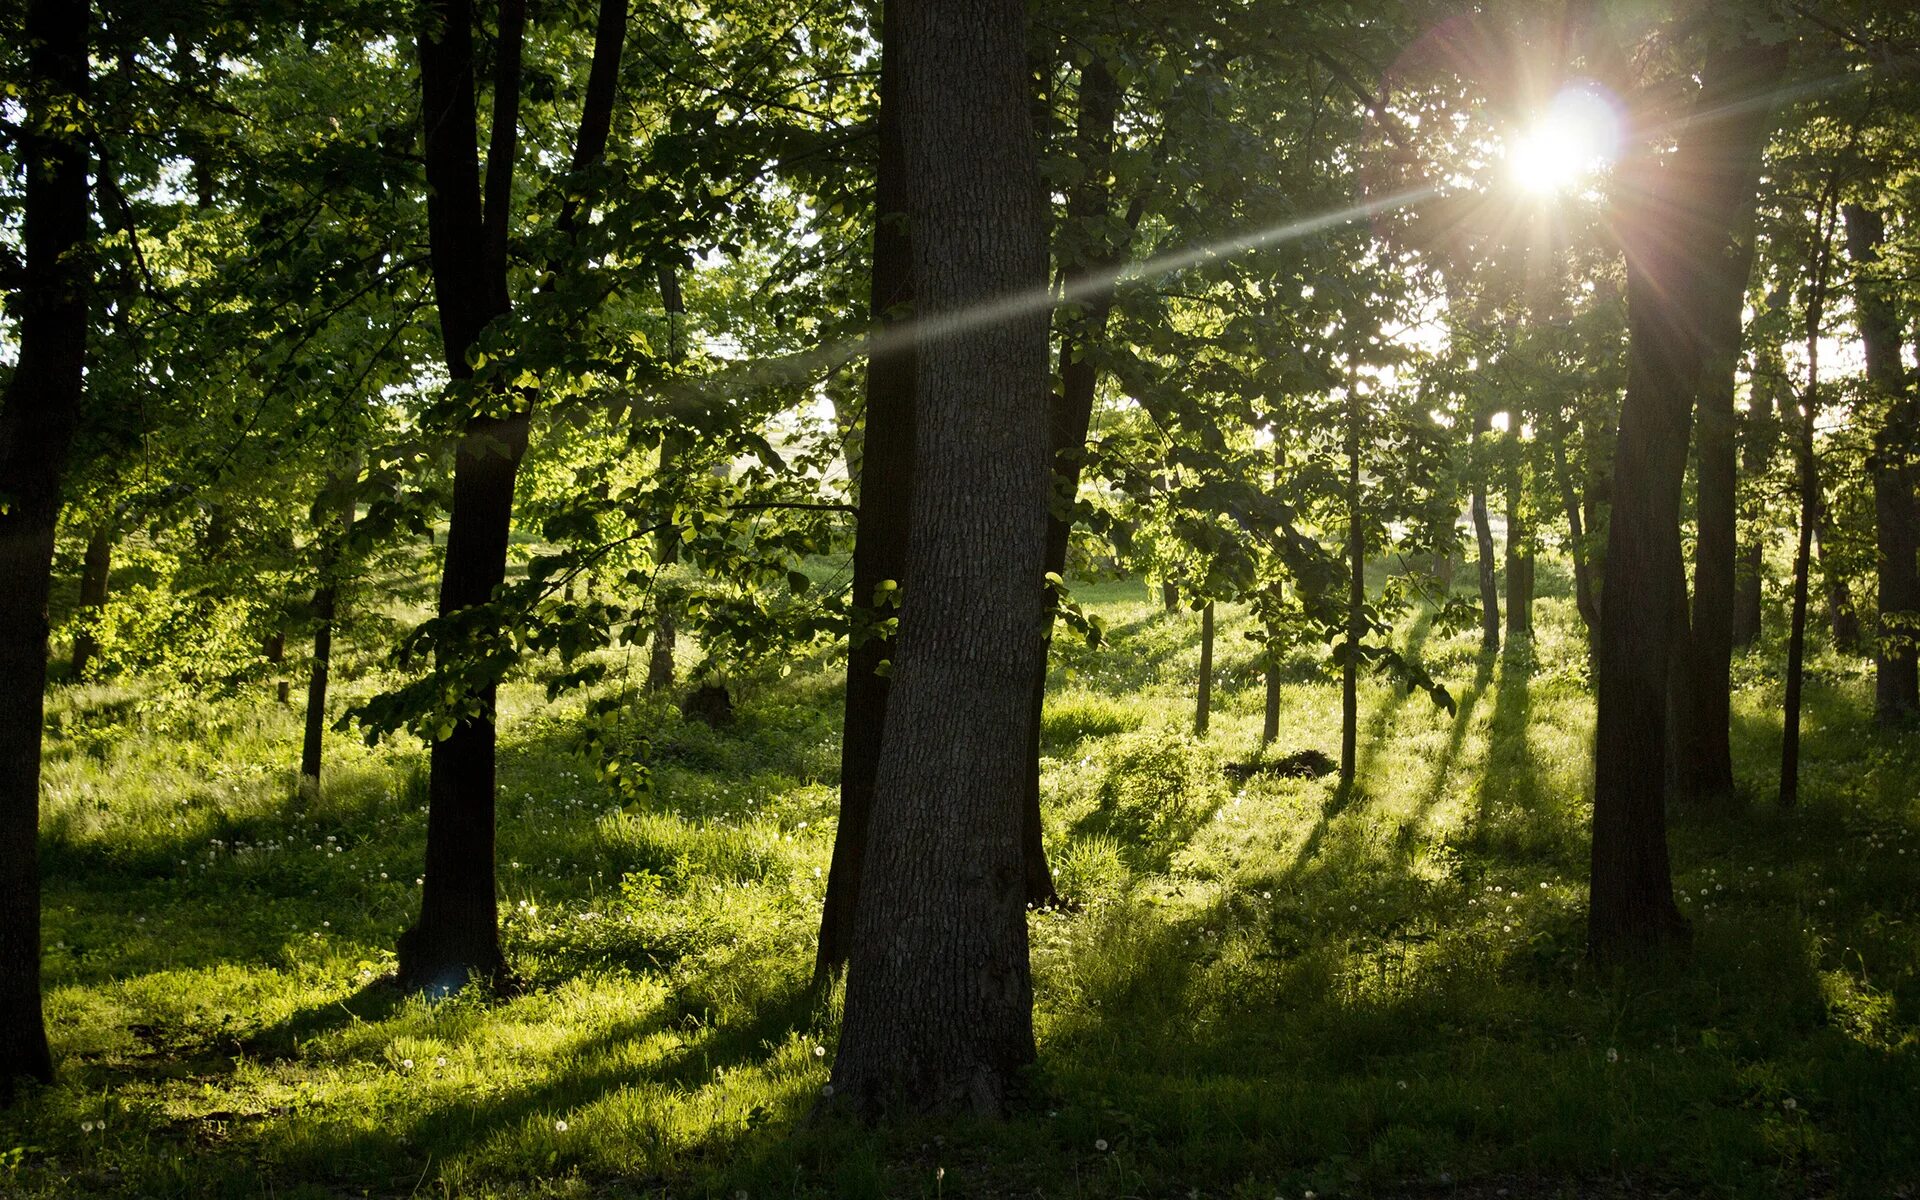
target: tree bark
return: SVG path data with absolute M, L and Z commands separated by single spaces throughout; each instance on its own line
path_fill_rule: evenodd
M 1741 471 L 1746 479 L 1757 482 L 1765 475 L 1771 462 L 1778 429 L 1776 394 L 1784 379 L 1784 365 L 1777 346 L 1756 346 L 1753 354 L 1754 368 L 1750 375 L 1749 404 L 1744 422 Z M 1732 644 L 1739 649 L 1752 646 L 1763 632 L 1766 506 L 1758 503 L 1749 506 L 1750 520 L 1736 581 L 1732 625 Z M 1769 308 L 1786 304 L 1785 296 L 1777 295 L 1769 301 Z
M 1215 603 L 1209 600 L 1201 612 L 1201 629 L 1200 652 L 1194 727 L 1195 736 L 1203 738 L 1207 735 L 1210 722 L 1215 622 Z
M 446 365 L 457 388 L 470 385 L 475 373 L 469 357 L 485 326 L 509 312 L 506 240 L 518 114 L 519 60 L 525 20 L 525 0 L 505 0 L 502 6 L 491 141 L 483 202 L 479 162 L 472 0 L 434 0 L 419 40 L 428 199 L 429 250 Z M 478 978 L 497 985 L 508 978 L 498 939 L 495 870 L 495 687 L 481 688 L 479 714 L 463 718 L 430 748 L 426 861 L 420 912 L 398 943 L 398 975 L 402 987 L 444 994 Z M 438 607 L 444 617 L 488 602 L 503 579 L 517 469 L 527 447 L 526 415 L 468 418 L 456 446 L 452 501 Z
M 1696 537 L 1693 595 L 1681 650 L 1683 683 L 1677 695 L 1681 706 L 1675 779 L 1680 796 L 1695 799 L 1724 798 L 1734 789 L 1730 735 L 1731 664 L 1737 552 L 1737 447 L 1734 401 L 1742 338 L 1744 303 L 1752 267 L 1754 243 L 1749 220 L 1700 278 L 1693 316 L 1699 371 L 1696 387 Z
M 1703 349 L 1692 334 L 1704 282 L 1733 271 L 1753 215 L 1760 154 L 1772 122 L 1769 106 L 1753 102 L 1783 65 L 1784 53 L 1739 43 L 1711 54 L 1703 70 L 1697 121 L 1682 133 L 1677 150 L 1658 166 L 1646 150 L 1628 169 L 1628 193 L 1641 197 L 1623 223 L 1628 265 L 1629 364 L 1615 457 L 1596 681 L 1595 781 L 1588 939 L 1591 956 L 1603 963 L 1660 956 L 1686 948 L 1691 930 L 1674 901 L 1666 830 L 1667 676 L 1675 607 L 1685 579 L 1678 524 L 1693 402 L 1701 375 Z
M 1506 631 L 1508 638 L 1532 636 L 1531 616 L 1534 585 L 1534 566 L 1532 536 L 1524 511 L 1525 497 L 1524 446 L 1520 437 L 1518 413 L 1513 413 L 1507 438 L 1506 455 L 1506 481 L 1507 535 L 1506 553 L 1507 595 Z
M 48 603 L 62 476 L 79 420 L 84 381 L 90 284 L 88 156 L 82 131 L 63 131 L 71 108 L 87 98 L 90 5 L 79 0 L 32 0 L 25 15 L 27 116 L 16 132 L 16 154 L 27 172 L 23 212 L 24 276 L 17 292 L 17 358 L 0 407 L 0 517 L 0 1102 L 11 1098 L 16 1079 L 51 1080 L 52 1066 L 41 1004 L 40 885 L 38 871 L 38 807 L 47 661 Z
M 1878 619 L 1874 649 L 1876 717 L 1883 723 L 1900 721 L 1920 709 L 1920 668 L 1916 662 L 1915 636 L 1920 633 L 1920 516 L 1915 507 L 1914 447 L 1920 444 L 1920 405 L 1915 402 L 1902 358 L 1899 315 L 1888 285 L 1875 274 L 1885 240 L 1884 217 L 1878 212 L 1851 203 L 1843 208 L 1849 255 L 1855 266 L 1854 285 L 1857 323 L 1864 346 L 1869 384 L 1885 399 L 1885 416 L 1874 434 L 1870 460 L 1876 516 Z
M 1472 429 L 1470 510 L 1476 538 L 1478 577 L 1482 611 L 1482 645 L 1484 650 L 1498 651 L 1501 639 L 1498 585 L 1494 563 L 1494 546 L 1488 510 L 1484 436 L 1491 429 L 1490 414 L 1484 411 L 1475 411 Z
M 1049 465 L 1043 392 L 1047 360 L 1047 320 L 1036 313 L 922 339 L 916 372 L 917 434 L 908 577 L 875 795 L 839 1048 L 833 1070 L 834 1100 L 869 1118 L 925 1110 L 1004 1114 L 1034 1050 L 1020 824 L 1030 687 L 1040 654 Z M 1044 215 L 1027 93 L 1027 6 L 1019 0 L 982 0 L 964 7 L 931 0 L 895 0 L 901 62 L 900 89 L 916 305 L 929 320 L 1046 286 Z
M 300 774 L 303 786 L 318 791 L 322 772 L 333 633 L 337 616 L 342 564 L 355 518 L 359 467 L 357 463 L 330 478 L 328 490 L 338 505 L 333 528 L 320 530 L 322 544 L 312 605 L 314 643 L 307 695 Z
M 1177 586 L 1172 582 L 1163 580 L 1160 585 L 1160 593 L 1163 612 L 1169 614 L 1177 612 L 1179 608 L 1179 594 Z
M 646 683 L 646 690 L 656 693 L 671 689 L 675 679 L 674 655 L 677 637 L 677 623 L 673 600 L 656 575 L 653 591 L 654 615 Z M 676 268 L 669 264 L 661 267 L 658 277 L 664 313 L 668 326 L 668 362 L 677 367 L 684 359 L 684 328 L 686 309 Z M 655 537 L 656 565 L 661 571 L 677 561 L 679 545 L 677 531 L 667 530 Z M 680 449 L 680 438 L 670 431 L 661 441 L 658 469 L 662 476 L 669 472 Z
M 91 532 L 85 551 L 79 594 L 79 607 L 82 620 L 75 633 L 70 663 L 69 679 L 80 681 L 100 648 L 91 625 L 105 605 L 109 595 L 112 550 L 114 542 L 112 524 L 104 519 Z
M 1365 633 L 1364 611 L 1365 593 L 1365 527 L 1361 501 L 1361 440 L 1363 413 L 1355 370 L 1350 361 L 1346 383 L 1347 401 L 1345 432 L 1348 583 L 1346 638 L 1342 660 L 1342 716 L 1339 784 L 1348 789 L 1354 782 L 1357 766 L 1357 685 L 1360 647 Z M 1490 558 L 1483 561 L 1483 582 L 1490 573 Z M 1484 516 L 1484 491 L 1480 492 L 1481 515 Z
M 914 475 L 916 355 L 911 341 L 896 334 L 912 300 L 911 245 L 906 196 L 907 181 L 899 95 L 900 60 L 898 0 L 884 3 L 879 91 L 877 183 L 870 288 L 870 319 L 876 331 L 896 330 L 878 340 L 868 363 L 852 580 L 853 624 L 849 636 L 840 779 L 840 811 L 821 920 L 814 976 L 815 989 L 825 987 L 851 954 L 890 684 L 887 667 L 894 653 L 894 640 L 879 624 L 895 617 L 907 571 Z
M 1816 432 L 1819 409 L 1820 336 L 1829 292 L 1833 231 L 1830 221 L 1838 219 L 1833 202 L 1839 186 L 1840 175 L 1838 166 L 1832 168 L 1814 223 L 1813 267 L 1805 316 L 1806 384 L 1802 392 L 1798 447 L 1801 495 L 1800 527 L 1794 563 L 1792 607 L 1783 710 L 1783 733 L 1778 796 L 1779 806 L 1790 809 L 1797 805 L 1801 714 L 1803 690 L 1805 634 L 1810 578 L 1810 550 L 1823 507 L 1816 455 Z

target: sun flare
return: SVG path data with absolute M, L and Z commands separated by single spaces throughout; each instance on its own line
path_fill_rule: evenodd
M 1610 164 L 1619 148 L 1620 120 L 1614 105 L 1603 93 L 1589 86 L 1571 85 L 1561 90 L 1538 118 L 1508 143 L 1506 150 L 1507 169 L 1514 184 L 1538 196 L 1560 194 L 1580 187 Z

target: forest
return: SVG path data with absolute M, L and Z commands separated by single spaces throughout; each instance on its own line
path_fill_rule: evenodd
M 1920 1198 L 1920 7 L 1883 0 L 0 0 L 0 1197 L 613 1200 L 625 1197 L 1500 1198 Z

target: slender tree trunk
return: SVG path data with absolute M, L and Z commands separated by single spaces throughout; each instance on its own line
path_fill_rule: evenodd
M 1083 455 L 1098 387 L 1098 369 L 1090 352 L 1104 337 L 1113 299 L 1112 287 L 1100 287 L 1081 297 L 1081 309 L 1063 312 L 1060 323 L 1060 388 L 1049 396 L 1048 448 L 1055 494 L 1049 514 L 1044 570 L 1064 577 Z M 1069 245 L 1061 251 L 1064 285 L 1076 295 L 1084 291 L 1089 276 L 1118 264 L 1128 247 L 1110 244 L 1103 227 L 1110 218 L 1110 165 L 1118 92 L 1105 63 L 1096 58 L 1081 70 L 1076 129 L 1076 151 L 1085 174 L 1068 195 L 1066 238 L 1094 239 L 1091 245 Z M 1032 682 L 1028 723 L 1029 771 L 1022 820 L 1028 903 L 1047 906 L 1059 901 L 1045 851 L 1039 787 L 1040 749 L 1048 657 L 1043 654 Z M 1049 645 L 1057 601 L 1048 591 L 1043 622 Z M 1130 217 L 1137 223 L 1141 209 L 1135 206 Z
M 1752 221 L 1761 150 L 1773 122 L 1768 105 L 1752 103 L 1782 67 L 1785 53 L 1737 43 L 1712 53 L 1704 68 L 1696 112 L 1712 115 L 1682 131 L 1677 151 L 1658 164 L 1646 150 L 1628 168 L 1628 194 L 1642 197 L 1624 221 L 1628 268 L 1629 355 L 1627 388 L 1616 447 L 1596 675 L 1595 781 L 1588 937 L 1590 953 L 1601 963 L 1668 954 L 1688 945 L 1691 929 L 1674 901 L 1666 830 L 1667 678 L 1677 592 L 1684 590 L 1679 518 L 1693 403 L 1704 351 L 1692 333 L 1705 296 L 1734 294 L 1702 284 L 1737 273 L 1738 247 Z
M 1347 408 L 1345 428 L 1348 583 L 1346 635 L 1342 658 L 1342 718 L 1339 781 L 1342 788 L 1350 788 L 1355 780 L 1357 752 L 1357 684 L 1360 649 L 1366 630 L 1364 613 L 1365 593 L 1365 528 L 1360 481 L 1361 471 L 1361 430 L 1363 414 L 1356 374 L 1350 363 L 1347 380 Z M 1484 515 L 1484 493 L 1480 501 Z
M 1506 481 L 1507 535 L 1506 553 L 1507 595 L 1506 633 L 1510 637 L 1532 637 L 1531 616 L 1534 582 L 1532 535 L 1524 510 L 1524 450 L 1519 431 L 1519 415 L 1514 413 L 1506 447 Z
M 1049 483 L 1045 386 L 1048 323 L 1037 313 L 922 340 L 917 373 L 917 477 L 911 511 L 910 566 L 879 770 L 833 1087 L 835 1102 L 869 1118 L 919 1110 L 1004 1114 L 1034 1050 L 1020 824 L 1030 686 L 1042 643 L 1042 594 Z M 931 0 L 895 0 L 902 62 L 900 89 L 916 304 L 929 320 L 1046 285 L 1043 198 L 1028 107 L 1027 6 L 1019 0 L 982 0 L 964 7 Z
M 869 359 L 853 562 L 853 622 L 849 638 L 840 781 L 840 813 L 824 902 L 814 975 L 815 988 L 824 988 L 851 954 L 888 698 L 894 640 L 883 623 L 895 617 L 907 571 L 909 524 L 914 485 L 916 357 L 911 340 L 898 337 L 897 326 L 912 301 L 911 254 L 906 195 L 907 179 L 899 100 L 899 0 L 888 0 L 883 9 L 875 228 L 871 273 L 870 318 L 876 329 L 895 327 Z
M 1179 608 L 1179 594 L 1177 586 L 1172 581 L 1161 581 L 1160 590 L 1163 612 L 1170 614 L 1177 612 Z
M 319 530 L 322 543 L 312 607 L 314 645 L 307 694 L 300 775 L 304 787 L 318 791 L 322 772 L 333 633 L 337 617 L 342 563 L 355 518 L 359 464 L 355 462 L 329 479 L 328 491 L 337 502 L 333 528 Z
M 1202 608 L 1200 655 L 1194 729 L 1196 736 L 1204 738 L 1208 732 L 1210 720 L 1212 685 L 1215 620 L 1215 607 L 1211 600 Z
M 476 382 L 469 355 L 485 326 L 509 313 L 507 246 L 516 144 L 525 0 L 502 0 L 484 200 L 479 172 L 472 0 L 434 0 L 419 39 L 431 266 L 446 364 L 457 391 L 501 388 L 489 379 Z M 430 748 L 426 864 L 419 916 L 398 942 L 399 978 L 402 987 L 443 994 L 476 976 L 502 985 L 508 978 L 498 939 L 495 869 L 495 686 L 486 684 L 473 696 L 480 713 L 462 719 Z M 486 603 L 503 580 L 517 470 L 527 447 L 529 419 L 524 398 L 511 415 L 469 417 L 456 446 L 452 501 L 439 600 L 443 617 Z M 601 0 L 589 79 L 572 164 L 577 173 L 605 154 L 626 23 L 626 0 Z M 578 212 L 578 200 L 568 197 L 556 225 L 571 236 Z
M 63 131 L 71 105 L 86 103 L 90 6 L 82 0 L 32 0 L 25 13 L 27 114 L 14 133 L 14 155 L 26 167 L 23 225 L 25 277 L 15 295 L 17 357 L 0 408 L 0 534 L 0 1101 L 10 1100 L 18 1077 L 49 1081 L 53 1070 L 41 1005 L 40 886 L 38 872 L 38 807 L 47 661 L 48 605 L 62 475 L 79 419 L 84 380 L 90 285 L 88 155 L 81 131 Z
M 1920 445 L 1920 404 L 1914 399 L 1902 358 L 1899 315 L 1887 284 L 1875 274 L 1885 240 L 1884 220 L 1879 212 L 1851 204 L 1843 207 L 1849 255 L 1854 264 L 1857 322 L 1864 346 L 1869 384 L 1886 400 L 1885 416 L 1874 433 L 1870 462 L 1875 506 L 1879 622 L 1874 645 L 1876 716 L 1881 722 L 1897 722 L 1920 710 L 1920 666 L 1916 662 L 1916 635 L 1920 635 L 1920 517 L 1915 506 L 1914 446 Z
M 1281 694 L 1281 677 L 1278 663 L 1270 657 L 1264 671 L 1265 686 L 1262 743 L 1263 747 L 1271 744 L 1278 738 Z M 1270 626 L 1267 631 L 1269 654 L 1278 638 L 1278 630 Z
M 1753 354 L 1754 367 L 1750 375 L 1749 404 L 1744 423 L 1741 469 L 1745 478 L 1756 483 L 1765 476 L 1772 459 L 1778 424 L 1775 396 L 1784 379 L 1784 365 L 1776 346 L 1755 346 Z M 1749 516 L 1747 534 L 1736 579 L 1732 624 L 1732 644 L 1739 649 L 1753 645 L 1762 634 L 1767 514 L 1764 502 L 1748 503 Z M 1769 308 L 1785 306 L 1786 296 L 1777 293 L 1769 300 Z
M 1810 576 L 1810 549 L 1822 507 L 1815 440 L 1819 408 L 1820 337 L 1829 290 L 1834 222 L 1838 221 L 1834 201 L 1841 180 L 1838 166 L 1831 169 L 1821 204 L 1815 214 L 1813 264 L 1805 322 L 1807 373 L 1802 395 L 1798 447 L 1801 494 L 1800 528 L 1794 564 L 1793 597 L 1783 711 L 1783 733 L 1778 800 L 1783 809 L 1797 806 L 1806 622 Z
M 1574 577 L 1576 609 L 1591 639 L 1596 638 L 1599 622 L 1599 609 L 1588 560 L 1587 536 L 1580 505 L 1566 460 L 1564 425 L 1551 438 L 1550 449 L 1557 487 L 1568 524 L 1569 536 L 1568 544 Z
M 508 312 L 505 233 L 516 139 L 519 56 L 525 17 L 524 0 L 504 0 L 484 209 L 479 170 L 472 0 L 435 0 L 419 42 L 425 130 L 430 254 L 446 364 L 456 387 L 476 387 L 469 355 L 485 326 Z M 479 715 L 464 717 L 430 748 L 426 863 L 419 915 L 398 942 L 400 985 L 443 995 L 476 978 L 504 984 L 508 971 L 498 941 L 495 870 L 495 686 L 478 688 Z M 470 417 L 457 443 L 450 522 L 437 611 L 444 617 L 488 602 L 503 579 L 517 469 L 527 447 L 527 417 L 519 415 Z
M 72 650 L 69 678 L 77 682 L 81 679 L 100 648 L 92 626 L 108 600 L 112 552 L 114 541 L 112 524 L 104 520 L 92 530 L 86 547 L 79 591 L 79 606 L 82 618 L 75 634 Z
M 1742 339 L 1744 303 L 1752 267 L 1754 243 L 1751 231 L 1744 228 L 1701 280 L 1695 316 L 1699 374 L 1696 386 L 1696 537 L 1693 596 L 1681 646 L 1684 684 L 1677 694 L 1683 705 L 1679 729 L 1676 782 L 1680 796 L 1698 799 L 1728 797 L 1734 790 L 1730 735 L 1731 664 L 1737 552 L 1737 445 L 1734 402 Z
M 1478 558 L 1478 579 L 1482 610 L 1482 645 L 1485 650 L 1498 651 L 1501 637 L 1498 588 L 1494 563 L 1494 544 L 1491 531 L 1487 497 L 1487 471 L 1485 461 L 1484 436 L 1491 430 L 1490 413 L 1476 410 L 1473 421 L 1473 443 L 1471 453 L 1471 515 L 1475 533 Z

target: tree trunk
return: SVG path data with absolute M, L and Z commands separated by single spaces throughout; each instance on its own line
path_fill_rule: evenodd
M 1568 544 L 1574 577 L 1576 609 L 1588 633 L 1590 641 L 1596 637 L 1599 623 L 1599 610 L 1588 561 L 1587 536 L 1580 505 L 1567 464 L 1563 426 L 1555 431 L 1550 441 L 1550 449 L 1557 487 L 1568 524 L 1569 536 Z
M 1827 618 L 1835 650 L 1845 654 L 1860 654 L 1863 640 L 1862 626 L 1847 576 L 1834 550 L 1829 511 L 1816 457 L 1812 467 L 1814 512 L 1813 536 L 1818 565 L 1826 585 Z
M 893 655 L 894 640 L 881 624 L 895 616 L 906 577 L 914 477 L 916 356 L 910 339 L 883 337 L 869 360 L 853 561 L 852 597 L 840 777 L 840 812 L 824 902 L 814 975 L 814 987 L 823 988 L 847 961 L 852 948 L 890 681 L 886 667 Z M 906 208 L 906 166 L 899 101 L 899 0 L 883 5 L 875 227 L 871 268 L 870 319 L 877 331 L 902 320 L 912 299 L 911 246 Z
M 1160 587 L 1161 600 L 1164 613 L 1171 614 L 1177 612 L 1179 608 L 1179 594 L 1177 586 L 1173 582 L 1162 580 Z
M 1354 366 L 1350 361 L 1346 385 L 1347 407 L 1345 430 L 1348 584 L 1346 635 L 1342 658 L 1342 716 L 1339 782 L 1343 788 L 1350 788 L 1355 780 L 1357 752 L 1357 684 L 1360 649 L 1365 632 L 1364 612 L 1365 592 L 1365 527 L 1361 501 L 1361 440 L 1363 413 Z M 1483 581 L 1491 571 L 1489 559 L 1483 567 Z M 1485 507 L 1483 490 L 1479 502 L 1483 517 Z
M 435 0 L 419 42 L 426 154 L 430 254 L 446 364 L 456 387 L 470 386 L 475 374 L 469 356 L 485 326 L 509 311 L 505 235 L 516 139 L 520 45 L 525 23 L 524 0 L 503 0 L 493 125 L 483 208 L 479 166 L 471 0 Z M 498 939 L 495 872 L 495 686 L 479 688 L 480 714 L 463 718 L 430 748 L 426 861 L 420 912 L 398 943 L 400 985 L 443 995 L 477 978 L 497 985 L 508 978 Z M 470 417 L 456 445 L 451 514 L 437 611 L 444 617 L 487 602 L 503 580 L 516 476 L 527 445 L 527 417 Z
M 1737 552 L 1737 447 L 1734 401 L 1742 338 L 1744 305 L 1755 247 L 1750 228 L 1743 227 L 1700 281 L 1695 313 L 1699 373 L 1696 385 L 1696 537 L 1693 595 L 1681 650 L 1684 681 L 1678 695 L 1683 707 L 1679 728 L 1676 782 L 1680 796 L 1696 799 L 1727 798 L 1734 789 L 1730 735 L 1731 664 Z
M 1896 722 L 1920 710 L 1920 668 L 1916 662 L 1915 636 L 1920 633 L 1920 516 L 1915 507 L 1915 473 L 1910 459 L 1920 439 L 1920 407 L 1911 393 L 1902 357 L 1899 315 L 1887 284 L 1875 275 L 1885 239 L 1884 219 L 1879 212 L 1851 204 L 1843 207 L 1849 255 L 1855 265 L 1855 303 L 1870 385 L 1885 399 L 1885 416 L 1874 434 L 1870 460 L 1876 514 L 1878 621 L 1874 648 L 1876 716 L 1881 722 Z
M 1197 737 L 1203 738 L 1207 735 L 1210 723 L 1215 621 L 1215 607 L 1211 600 L 1202 608 L 1200 652 L 1194 730 Z
M 654 623 L 651 639 L 646 686 L 647 691 L 657 693 L 671 689 L 675 680 L 674 655 L 677 637 L 677 623 L 673 595 L 662 585 L 658 574 L 677 561 L 680 541 L 676 530 L 665 530 L 655 537 L 656 573 L 653 589 Z M 658 279 L 664 314 L 668 327 L 668 363 L 676 367 L 684 361 L 686 309 L 676 267 L 670 263 L 659 268 Z M 663 437 L 659 453 L 658 471 L 661 476 L 667 475 L 682 447 L 682 438 L 673 431 Z
M 1756 483 L 1766 474 L 1772 459 L 1778 421 L 1776 392 L 1783 382 L 1785 368 L 1777 346 L 1756 346 L 1753 353 L 1754 367 L 1750 375 L 1749 404 L 1744 424 L 1741 470 L 1745 478 Z M 1764 502 L 1749 503 L 1749 526 L 1736 580 L 1731 633 L 1734 647 L 1743 648 L 1753 645 L 1762 634 L 1767 513 Z M 1769 308 L 1784 306 L 1786 297 L 1777 293 L 1769 301 Z
M 1485 650 L 1498 651 L 1501 638 L 1498 588 L 1494 563 L 1494 546 L 1488 510 L 1484 436 L 1491 429 L 1490 414 L 1484 411 L 1475 411 L 1472 428 L 1470 509 L 1476 538 L 1478 561 L 1478 579 L 1482 610 L 1482 645 Z
M 1097 239 L 1089 245 L 1068 246 L 1061 251 L 1065 289 L 1079 298 L 1080 311 L 1063 310 L 1060 320 L 1060 384 L 1049 397 L 1048 450 L 1053 473 L 1054 503 L 1050 506 L 1044 564 L 1046 572 L 1064 576 L 1082 460 L 1098 386 L 1098 369 L 1089 352 L 1104 338 L 1114 296 L 1111 286 L 1099 286 L 1084 295 L 1088 278 L 1117 265 L 1128 247 L 1107 243 L 1103 225 L 1110 217 L 1110 161 L 1119 93 L 1104 63 L 1096 58 L 1081 70 L 1075 145 L 1084 173 L 1067 198 L 1067 238 Z M 1040 803 L 1040 748 L 1048 658 L 1043 654 L 1032 683 L 1028 723 L 1029 773 L 1022 818 L 1027 896 L 1030 905 L 1043 906 L 1059 902 L 1045 850 Z M 1050 589 L 1046 596 L 1043 623 L 1049 646 L 1057 601 Z M 1137 223 L 1141 210 L 1137 205 L 1130 214 Z
M 1753 217 L 1760 154 L 1772 122 L 1769 106 L 1750 102 L 1782 67 L 1784 52 L 1735 44 L 1710 55 L 1695 111 L 1714 115 L 1683 130 L 1677 151 L 1657 165 L 1648 150 L 1630 167 L 1628 194 L 1642 197 L 1623 222 L 1628 264 L 1629 353 L 1628 380 L 1615 454 L 1596 678 L 1595 782 L 1588 938 L 1590 954 L 1604 964 L 1684 950 L 1691 932 L 1673 897 L 1666 829 L 1667 680 L 1673 613 L 1685 578 L 1678 524 L 1693 402 L 1703 366 L 1703 348 L 1692 334 L 1703 296 L 1737 294 L 1703 284 L 1745 273 L 1740 245 Z
M 305 714 L 300 775 L 303 786 L 318 791 L 322 771 L 333 632 L 337 616 L 341 567 L 355 518 L 359 465 L 355 463 L 329 480 L 328 492 L 339 502 L 334 528 L 319 531 L 322 543 L 312 607 L 314 643 Z
M 69 678 L 76 682 L 82 679 L 93 658 L 99 652 L 99 645 L 92 626 L 108 600 L 113 542 L 113 530 L 110 522 L 104 520 L 92 530 L 86 547 L 79 591 L 80 620 L 73 641 Z
M 1819 392 L 1820 341 L 1829 288 L 1833 234 L 1830 218 L 1837 219 L 1833 203 L 1841 177 L 1837 166 L 1832 168 L 1814 223 L 1813 266 L 1805 317 L 1806 383 L 1802 393 L 1798 447 L 1801 495 L 1800 527 L 1794 564 L 1793 596 L 1783 710 L 1783 732 L 1778 801 L 1783 809 L 1797 806 L 1806 619 L 1810 578 L 1810 549 L 1823 509 L 1815 442 L 1820 399 Z
M 1511 415 L 1512 426 L 1507 435 L 1506 458 L 1506 480 L 1507 536 L 1506 552 L 1507 596 L 1506 631 L 1509 637 L 1532 637 L 1531 614 L 1534 584 L 1533 538 L 1524 513 L 1524 450 L 1519 431 L 1519 413 Z
M 90 6 L 80 0 L 32 0 L 25 15 L 27 114 L 14 133 L 16 159 L 25 163 L 26 185 L 23 209 L 24 277 L 15 295 L 17 358 L 0 407 L 0 492 L 9 502 L 0 509 L 0 1102 L 9 1099 L 20 1076 L 48 1082 L 53 1074 L 41 1003 L 40 887 L 38 872 L 38 806 L 47 660 L 48 604 L 62 475 L 78 423 L 83 390 L 90 286 L 88 156 L 83 133 L 65 130 L 61 114 L 86 101 Z
M 922 340 L 917 367 L 917 435 L 908 578 L 880 762 L 833 1086 L 834 1100 L 867 1117 L 928 1110 L 1003 1115 L 1034 1050 L 1020 826 L 1030 688 L 1042 644 L 1042 587 L 1049 486 L 1047 414 L 1040 404 L 1047 364 L 1047 320 L 1037 313 Z M 1029 294 L 1047 283 L 1044 211 L 1027 96 L 1027 6 L 1019 0 L 982 0 L 964 7 L 931 0 L 896 0 L 902 69 L 899 82 L 916 305 L 931 320 L 1011 295 Z

